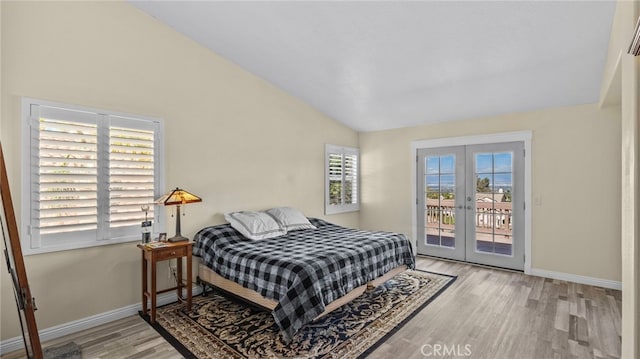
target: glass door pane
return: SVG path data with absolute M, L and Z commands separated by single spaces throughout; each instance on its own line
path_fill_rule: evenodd
M 435 155 L 426 157 L 426 185 L 425 189 L 426 203 L 425 209 L 426 233 L 426 240 L 428 245 L 433 245 L 449 247 L 455 247 L 454 235 L 455 229 L 455 156 L 450 154 L 441 156 Z
M 491 152 L 487 153 L 474 153 L 474 176 L 476 180 L 475 193 L 475 214 L 476 250 L 481 252 L 512 255 L 512 208 L 511 195 L 513 188 L 512 178 L 513 174 L 513 152 Z

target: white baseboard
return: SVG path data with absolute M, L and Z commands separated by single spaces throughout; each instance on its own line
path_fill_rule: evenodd
M 532 268 L 529 274 L 542 277 L 584 284 L 601 287 L 618 290 L 622 290 L 622 284 L 620 281 L 616 281 L 598 278 L 591 277 L 572 274 L 560 272 L 551 271 L 540 269 Z
M 88 317 L 39 330 L 40 341 L 44 342 L 104 324 L 133 315 L 137 315 L 139 310 L 141 310 L 141 304 L 137 303 L 113 310 Z M 19 336 L 0 342 L 0 354 L 4 354 L 24 348 L 23 338 Z M 158 295 L 157 300 L 157 306 L 168 304 L 177 301 L 177 296 L 175 292 Z M 200 294 L 202 291 L 200 286 L 192 286 L 192 292 L 194 296 Z

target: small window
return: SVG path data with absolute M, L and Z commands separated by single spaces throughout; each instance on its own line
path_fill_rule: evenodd
M 161 193 L 161 169 L 162 165 L 161 124 L 158 120 L 30 99 L 23 99 L 24 138 L 23 165 L 23 204 L 22 225 L 23 251 L 27 254 L 40 253 L 130 241 L 140 240 L 141 224 L 146 215 L 151 220 L 155 219 L 153 202 Z M 142 211 L 143 206 L 149 207 L 147 215 Z M 156 233 L 162 229 L 155 226 Z
M 344 147 L 332 145 L 326 145 L 325 152 L 325 214 L 332 214 L 359 210 L 359 150 L 356 148 Z

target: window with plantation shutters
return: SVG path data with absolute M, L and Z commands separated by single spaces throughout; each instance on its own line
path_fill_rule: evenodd
M 332 145 L 326 145 L 325 152 L 326 171 L 325 188 L 325 214 L 331 214 L 359 210 L 359 169 L 358 165 L 359 157 L 359 152 L 357 148 L 343 147 Z
M 25 142 L 23 178 L 30 179 L 23 186 L 23 229 L 24 253 L 29 254 L 85 247 L 140 239 L 140 226 L 145 217 L 142 207 L 149 206 L 148 218 L 154 221 L 155 231 L 162 230 L 156 224 L 153 202 L 161 193 L 160 150 L 161 127 L 158 120 L 125 115 L 30 99 L 23 99 L 23 115 L 25 119 Z

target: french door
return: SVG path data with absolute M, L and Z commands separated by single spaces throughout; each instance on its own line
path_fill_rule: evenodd
M 422 149 L 418 150 L 417 184 L 418 226 L 417 253 L 519 270 L 524 270 L 524 142 L 519 142 L 502 143 Z

